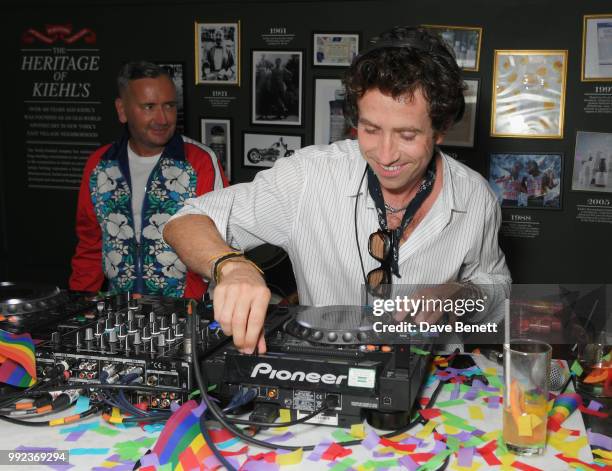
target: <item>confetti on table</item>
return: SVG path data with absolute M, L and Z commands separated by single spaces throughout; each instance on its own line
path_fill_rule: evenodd
M 612 450 L 612 437 L 607 436 L 600 433 L 592 432 L 590 428 L 587 431 L 588 440 L 591 446 L 596 446 L 602 448 L 606 450 Z
M 293 465 L 301 462 L 303 457 L 303 450 L 304 449 L 300 448 L 295 450 L 288 453 L 282 454 L 278 454 L 276 457 L 276 463 L 282 466 L 287 465 Z
M 484 420 L 484 415 L 482 409 L 478 406 L 468 406 L 468 408 L 469 414 L 471 419 L 478 420 Z
M 570 369 L 570 371 L 574 373 L 578 377 L 582 375 L 583 371 L 583 369 L 577 360 L 575 360 L 572 365 Z
M 355 424 L 351 425 L 350 431 L 350 435 L 354 438 L 359 439 L 364 439 L 366 436 L 365 428 L 363 423 L 359 424 Z

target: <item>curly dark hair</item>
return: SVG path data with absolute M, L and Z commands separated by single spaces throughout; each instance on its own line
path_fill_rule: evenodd
M 439 132 L 444 132 L 453 124 L 461 119 L 465 110 L 464 91 L 465 87 L 453 51 L 439 35 L 422 27 L 396 27 L 372 39 L 371 46 L 354 59 L 344 79 L 345 91 L 345 115 L 353 126 L 358 125 L 358 101 L 368 90 L 377 88 L 384 94 L 397 98 L 405 96 L 411 97 L 419 88 L 426 98 L 433 129 Z

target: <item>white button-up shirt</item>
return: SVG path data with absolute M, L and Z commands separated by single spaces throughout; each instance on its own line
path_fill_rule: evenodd
M 327 146 L 312 146 L 302 149 L 289 158 L 278 159 L 273 168 L 258 173 L 252 182 L 239 184 L 189 200 L 172 219 L 188 214 L 205 214 L 213 219 L 219 231 L 229 245 L 245 251 L 265 243 L 280 246 L 290 255 L 301 305 L 361 305 L 364 281 L 360 257 L 366 273 L 381 265 L 368 254 L 368 237 L 379 228 L 375 206 L 367 190 L 367 177 L 362 179 L 366 166 L 356 141 L 346 140 Z M 481 285 L 496 285 L 498 289 L 488 290 L 490 296 L 501 297 L 509 293 L 510 276 L 497 238 L 501 217 L 500 208 L 493 193 L 481 175 L 442 153 L 443 171 L 443 187 L 432 207 L 400 248 L 399 257 L 400 278 L 394 277 L 393 284 L 435 284 L 453 281 L 468 281 Z

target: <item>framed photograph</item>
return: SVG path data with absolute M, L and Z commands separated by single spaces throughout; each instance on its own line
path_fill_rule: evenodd
M 248 132 L 243 132 L 243 162 L 246 167 L 273 167 L 275 162 L 280 158 L 291 157 L 302 145 L 302 136 L 290 134 L 272 134 Z
M 351 64 L 353 59 L 359 52 L 360 35 L 357 33 L 313 33 L 313 66 L 347 67 Z
M 563 155 L 560 153 L 492 153 L 489 157 L 489 183 L 495 193 L 502 208 L 551 209 L 561 209 Z
M 495 50 L 491 124 L 491 135 L 498 137 L 546 138 L 563 138 L 563 134 L 567 65 L 567 50 Z
M 458 64 L 463 70 L 477 72 L 479 69 L 479 62 L 483 28 L 479 27 L 450 26 L 442 25 L 421 25 L 424 27 L 434 31 L 441 35 L 444 40 L 450 45 L 454 52 Z
M 462 119 L 448 130 L 442 143 L 443 146 L 466 147 L 474 147 L 476 119 L 477 107 L 478 101 L 479 83 L 479 79 L 466 79 L 464 81 L 467 87 L 465 91 L 465 111 Z
M 240 85 L 240 21 L 232 23 L 195 23 L 195 70 L 196 84 Z
M 302 122 L 303 82 L 303 51 L 252 50 L 252 93 L 251 120 L 252 124 L 267 124 L 300 126 Z
M 612 193 L 612 133 L 578 131 L 576 135 L 576 144 L 573 165 L 572 186 L 572 190 L 581 191 Z
M 353 138 L 352 129 L 346 120 L 344 114 L 344 88 L 341 79 L 331 78 L 314 78 L 314 139 L 313 144 L 328 144 L 348 138 Z
M 221 163 L 226 177 L 231 181 L 231 144 L 232 140 L 231 123 L 231 118 L 201 118 L 200 121 L 201 142 L 211 148 L 215 153 Z
M 612 13 L 608 14 L 592 15 L 585 15 L 583 18 L 583 35 L 582 66 L 581 81 L 612 81 Z
M 177 96 L 177 120 L 176 129 L 179 134 L 185 134 L 185 87 L 184 83 L 185 68 L 184 63 L 178 62 L 156 62 L 156 64 L 167 70 L 175 85 Z

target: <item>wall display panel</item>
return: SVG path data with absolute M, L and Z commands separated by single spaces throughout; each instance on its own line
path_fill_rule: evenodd
M 360 36 L 358 33 L 313 33 L 313 66 L 349 67 L 353 59 L 359 53 Z
M 612 12 L 611 14 L 591 15 L 584 15 L 583 21 L 582 71 L 581 76 L 582 81 L 612 81 Z
M 243 132 L 243 162 L 245 166 L 254 167 L 273 167 L 275 163 L 278 159 L 292 156 L 295 152 L 302 147 L 302 136 L 291 134 L 278 134 Z
M 195 23 L 195 84 L 240 85 L 240 21 L 232 23 Z
M 489 157 L 489 183 L 495 194 L 502 208 L 551 209 L 561 209 L 563 189 L 562 184 L 562 176 L 563 158 L 561 153 L 492 153 Z
M 466 79 L 464 81 L 467 87 L 464 94 L 465 98 L 465 111 L 461 120 L 450 128 L 445 135 L 442 145 L 461 147 L 474 147 L 476 119 L 478 101 L 479 83 L 479 79 Z
M 601 192 L 612 193 L 612 133 L 578 131 L 576 135 L 576 141 L 573 165 L 572 186 L 572 190 L 580 191 Z
M 563 138 L 567 62 L 567 50 L 495 50 L 491 124 L 491 135 L 495 137 L 552 138 Z
M 341 79 L 333 78 L 315 78 L 314 83 L 314 137 L 313 144 L 329 144 L 336 141 L 352 137 L 353 133 L 353 129 L 346 120 L 344 114 L 344 97 L 345 91 Z
M 177 99 L 177 120 L 176 129 L 178 133 L 185 134 L 185 80 L 184 82 L 185 74 L 185 64 L 180 62 L 157 62 L 155 63 L 166 69 L 171 77 L 176 89 Z
M 222 166 L 227 179 L 231 181 L 231 151 L 232 133 L 231 118 L 200 118 L 200 138 L 202 143 L 207 145 L 214 151 Z
M 303 92 L 303 51 L 252 50 L 252 87 L 251 124 L 272 124 L 277 125 L 300 126 L 302 122 Z
M 441 25 L 423 25 L 423 26 L 440 34 L 453 50 L 458 64 L 464 71 L 479 71 L 480 53 L 483 29 L 479 27 L 449 26 Z

